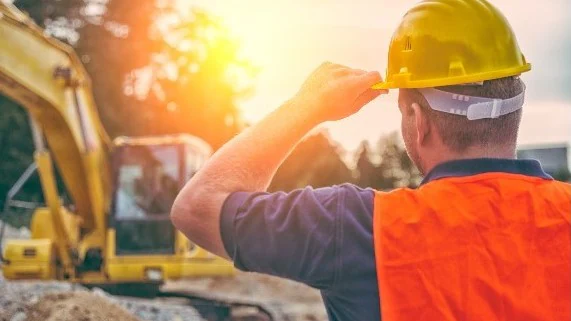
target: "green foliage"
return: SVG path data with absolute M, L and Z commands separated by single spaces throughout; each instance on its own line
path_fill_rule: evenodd
M 252 79 L 258 74 L 256 69 L 240 55 L 240 45 L 218 19 L 201 10 L 195 9 L 185 12 L 165 1 L 141 0 L 136 3 L 118 0 L 103 1 L 81 0 L 47 0 L 43 1 L 17 0 L 15 4 L 30 15 L 47 33 L 73 45 L 92 79 L 94 96 L 104 125 L 111 136 L 127 135 L 131 136 L 168 134 L 184 132 L 200 136 L 216 148 L 243 129 L 242 122 L 237 111 L 236 102 L 252 92 Z
M 369 187 L 380 190 L 389 190 L 398 187 L 415 187 L 419 185 L 421 179 L 420 174 L 408 156 L 407 152 L 402 145 L 400 137 L 397 132 L 383 137 L 379 140 L 376 150 L 372 151 L 367 142 L 363 142 L 359 151 L 356 166 L 356 170 L 358 175 L 357 185 L 364 187 Z M 376 158 L 378 162 L 373 162 L 370 158 Z
M 341 150 L 323 133 L 319 133 L 308 137 L 297 146 L 278 170 L 270 186 L 270 191 L 289 191 L 307 186 L 311 186 L 316 188 L 354 181 L 350 170 L 341 158 Z
M 322 187 L 345 183 L 352 183 L 365 188 L 369 187 L 380 190 L 387 190 L 402 186 L 417 187 L 421 179 L 419 172 L 409 159 L 398 135 L 395 133 L 381 138 L 377 147 L 373 151 L 367 142 L 363 142 L 354 156 L 356 160 L 355 169 L 351 170 L 343 159 L 343 151 L 330 140 L 324 132 L 308 137 L 297 146 L 278 170 L 270 187 L 270 191 L 289 191 L 307 186 Z
M 8 222 L 15 227 L 28 226 L 32 215 L 32 210 L 10 207 L 6 213 L 1 212 L 4 208 L 5 203 L 5 199 L 10 189 L 27 168 L 34 162 L 33 156 L 34 148 L 28 115 L 23 108 L 13 101 L 0 95 L 0 110 L 2 110 L 2 115 L 0 121 L 0 162 L 0 205 L 0 220 Z M 39 176 L 36 172 L 29 178 L 15 197 L 14 200 L 38 204 L 42 204 L 44 201 Z M 69 200 L 60 173 L 56 170 L 56 182 L 64 203 L 69 205 Z
M 243 127 L 236 108 L 237 100 L 251 93 L 252 80 L 257 71 L 240 55 L 240 47 L 220 21 L 200 10 L 180 12 L 161 1 L 145 0 L 134 2 L 118 0 L 101 1 L 95 0 L 16 0 L 14 4 L 29 15 L 46 33 L 72 45 L 85 66 L 92 80 L 94 96 L 102 122 L 111 136 L 128 135 L 155 135 L 186 132 L 203 138 L 216 148 L 240 131 Z M 33 147 L 26 112 L 4 97 L 0 97 L 0 105 L 3 113 L 0 122 L 0 169 L 3 174 L 0 178 L 0 206 L 8 190 L 32 161 Z M 23 189 L 17 198 L 37 202 L 42 202 L 41 186 L 36 175 Z M 21 224 L 29 222 L 28 214 Z
M 2 117 L 0 117 L 0 155 L 3 155 L 0 159 L 0 194 L 0 212 L 3 208 L 6 195 L 8 191 L 25 170 L 33 161 L 33 145 L 27 114 L 14 102 L 4 97 L 0 96 L 0 108 L 2 111 Z M 24 186 L 17 199 L 34 202 L 40 202 L 43 200 L 39 180 L 36 173 Z M 30 212 L 19 213 L 11 215 L 7 219 L 13 226 L 22 226 L 28 224 L 30 217 Z M 7 217 L 1 217 L 2 221 Z
M 167 37 L 158 59 L 161 63 L 156 66 L 157 87 L 154 93 L 158 97 L 162 95 L 167 103 L 166 109 L 159 109 L 156 118 L 164 122 L 161 132 L 167 133 L 188 132 L 204 138 L 216 148 L 220 146 L 244 127 L 235 104 L 236 100 L 246 97 L 252 93 L 252 80 L 258 71 L 248 60 L 241 57 L 239 43 L 231 37 L 230 33 L 220 22 L 203 11 L 194 8 L 188 16 L 177 15 L 183 20 L 173 18 L 174 22 L 164 26 Z
M 356 169 L 357 175 L 356 184 L 362 187 L 368 187 L 377 186 L 382 183 L 382 178 L 379 171 L 377 169 L 377 165 L 373 163 L 371 159 L 373 155 L 372 154 L 371 147 L 367 141 L 363 141 L 357 153 Z
M 568 168 L 563 168 L 553 174 L 553 178 L 556 180 L 558 180 L 564 182 L 571 182 L 571 173 Z
M 33 214 L 33 210 L 29 209 L 17 208 L 10 207 L 6 212 L 2 214 L 1 220 L 11 226 L 17 228 L 25 227 L 29 227 L 30 225 Z

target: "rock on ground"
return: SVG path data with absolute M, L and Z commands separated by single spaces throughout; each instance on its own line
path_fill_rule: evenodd
M 6 281 L 0 275 L 0 321 L 115 321 L 203 321 L 197 311 L 191 307 L 155 302 L 148 300 L 114 297 L 98 289 L 90 291 L 82 287 L 64 282 L 50 282 Z

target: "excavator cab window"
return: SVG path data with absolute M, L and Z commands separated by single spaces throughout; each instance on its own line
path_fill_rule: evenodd
M 116 254 L 121 255 L 174 254 L 175 231 L 169 219 L 170 210 L 183 181 L 185 169 L 184 150 L 184 145 L 128 145 L 119 147 L 115 161 L 117 179 L 114 200 L 114 218 L 113 222 L 116 233 Z

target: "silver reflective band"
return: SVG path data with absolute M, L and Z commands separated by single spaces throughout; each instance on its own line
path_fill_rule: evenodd
M 442 91 L 432 88 L 423 88 L 418 90 L 425 98 L 432 109 L 442 112 L 465 116 L 470 120 L 497 118 L 516 111 L 523 106 L 525 98 L 525 90 L 517 96 L 509 99 L 496 99 L 468 96 L 455 94 Z

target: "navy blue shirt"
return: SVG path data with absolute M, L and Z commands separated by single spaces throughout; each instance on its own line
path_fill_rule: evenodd
M 253 193 L 239 192 L 231 194 L 224 203 L 221 214 L 221 233 L 226 251 L 233 259 L 235 266 L 241 270 L 268 274 L 301 282 L 320 290 L 330 320 L 380 320 L 380 304 L 374 256 L 373 235 L 373 210 L 374 190 L 362 189 L 350 184 L 344 185 L 315 189 L 309 187 L 288 193 Z M 438 166 L 427 175 L 422 184 L 444 178 L 475 175 L 490 172 L 503 172 L 552 179 L 542 169 L 539 162 L 531 160 L 511 160 L 475 159 L 449 162 Z

